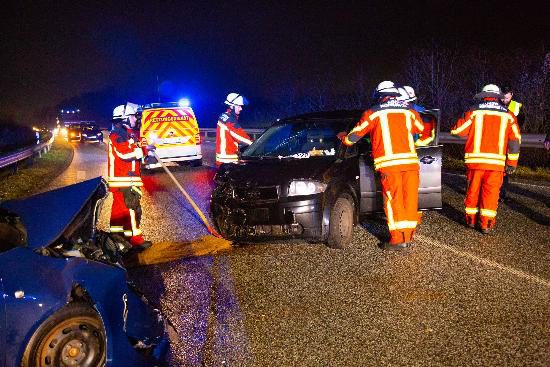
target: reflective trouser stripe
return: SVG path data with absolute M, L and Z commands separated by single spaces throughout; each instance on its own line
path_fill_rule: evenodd
M 478 213 L 479 211 L 479 209 L 477 208 L 472 208 L 466 207 L 465 210 L 466 214 L 473 215 Z
M 419 170 L 411 170 L 407 171 L 385 171 L 381 172 L 381 176 L 382 190 L 384 198 L 384 207 L 390 232 L 390 243 L 410 242 L 412 238 L 419 219 L 418 208 L 418 194 L 419 174 Z
M 112 191 L 113 198 L 113 202 L 111 210 L 110 229 L 112 233 L 122 233 L 128 237 L 137 236 L 142 234 L 139 224 L 136 211 L 131 209 L 127 208 L 124 200 L 124 196 L 122 192 L 118 190 Z
M 503 172 L 491 170 L 469 169 L 467 173 L 467 180 L 468 182 L 465 203 L 466 214 L 471 214 L 467 211 L 479 208 L 480 219 L 482 228 L 487 228 L 494 225 L 496 216 L 500 189 L 503 177 Z
M 483 207 L 480 211 L 480 213 L 483 217 L 484 216 L 492 218 L 496 217 L 497 212 L 495 211 L 497 210 L 483 209 Z

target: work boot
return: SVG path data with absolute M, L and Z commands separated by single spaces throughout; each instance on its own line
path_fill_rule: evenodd
M 466 226 L 470 228 L 474 229 L 476 225 L 476 215 L 466 215 L 465 222 L 466 220 Z
M 143 236 L 139 235 L 140 236 L 135 236 L 131 237 L 129 242 L 132 246 L 132 249 L 139 249 L 141 250 L 146 249 L 152 246 L 152 242 L 144 240 Z
M 385 242 L 380 244 L 380 247 L 385 250 L 392 251 L 402 251 L 407 249 L 411 247 L 411 243 L 403 242 L 405 243 L 392 244 L 388 242 Z
M 481 228 L 480 230 L 482 234 L 487 235 L 491 233 L 492 232 L 492 228 Z

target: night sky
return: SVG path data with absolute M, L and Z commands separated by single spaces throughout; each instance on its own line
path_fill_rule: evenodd
M 87 93 L 111 96 L 96 106 L 96 113 L 108 115 L 111 103 L 123 102 L 127 99 L 142 103 L 157 99 L 157 76 L 165 98 L 189 97 L 195 106 L 204 111 L 218 108 L 229 91 L 243 92 L 253 103 L 276 103 L 282 89 L 289 88 L 299 91 L 317 78 L 330 75 L 343 82 L 362 69 L 374 80 L 391 79 L 398 73 L 410 47 L 434 41 L 463 47 L 480 46 L 493 50 L 509 49 L 519 53 L 523 49 L 549 47 L 548 17 L 550 6 L 547 2 L 439 1 L 415 1 L 413 7 L 402 2 L 378 1 L 257 2 L 204 0 L 192 2 L 167 1 L 126 3 L 48 2 L 38 5 L 34 2 L 3 3 L 0 60 L 0 116 L 33 122 L 54 111 L 72 98 Z

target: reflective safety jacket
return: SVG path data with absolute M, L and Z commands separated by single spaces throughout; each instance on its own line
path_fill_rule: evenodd
M 517 167 L 521 138 L 520 131 L 515 115 L 511 112 L 495 98 L 485 98 L 465 113 L 463 117 L 459 119 L 451 130 L 451 134 L 466 137 L 465 152 L 465 164 L 470 169 L 490 170 L 503 171 L 506 165 Z
M 111 132 L 109 137 L 108 152 L 108 182 L 110 187 L 114 188 L 119 187 L 144 186 L 140 176 L 140 161 L 143 156 L 143 149 L 137 145 L 139 137 L 135 135 L 134 130 L 120 126 L 116 126 Z
M 522 106 L 522 104 L 514 100 L 511 100 L 507 107 L 508 107 L 508 110 L 514 114 L 517 117 L 520 112 L 520 110 Z
M 379 104 L 364 112 L 362 118 L 343 140 L 344 144 L 349 146 L 357 142 L 366 134 L 370 132 L 375 169 L 383 171 L 400 170 L 419 170 L 419 164 L 414 142 L 413 135 L 421 133 L 424 129 L 421 117 L 417 112 L 409 108 L 406 102 L 390 98 L 383 101 Z
M 238 117 L 231 108 L 220 115 L 217 122 L 216 141 L 216 164 L 220 165 L 223 163 L 236 163 L 238 160 L 238 152 L 239 144 L 244 144 L 248 145 L 252 144 L 250 136 L 242 129 L 238 123 Z
M 525 115 L 523 111 L 523 107 L 522 103 L 520 103 L 514 100 L 511 100 L 507 107 L 509 111 L 513 113 L 516 116 L 519 127 L 522 129 L 525 121 Z

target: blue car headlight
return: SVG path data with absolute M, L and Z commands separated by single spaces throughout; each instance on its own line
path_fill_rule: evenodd
M 309 180 L 293 180 L 290 184 L 288 190 L 288 196 L 297 196 L 317 194 L 324 192 L 327 186 L 326 184 L 317 181 Z

